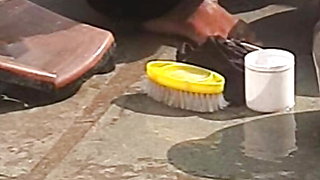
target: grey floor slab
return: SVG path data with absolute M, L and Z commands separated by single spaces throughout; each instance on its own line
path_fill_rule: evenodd
M 83 113 L 84 108 L 89 105 L 93 97 L 99 92 L 94 86 L 95 83 L 102 83 L 107 80 L 107 76 L 101 76 L 86 84 L 86 88 L 81 89 L 78 94 L 67 100 L 66 101 L 50 105 L 31 109 L 8 113 L 0 115 L 1 128 L 0 137 L 1 144 L 0 147 L 0 178 L 18 177 L 28 173 L 50 150 L 55 144 L 61 136 Z M 10 106 L 10 104 L 1 103 L 4 105 Z

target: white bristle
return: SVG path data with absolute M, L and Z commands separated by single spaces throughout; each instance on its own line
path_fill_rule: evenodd
M 206 95 L 205 99 L 206 101 L 209 112 L 212 112 L 213 111 L 212 102 L 210 100 L 210 95 Z
M 165 87 L 154 82 L 152 80 L 148 80 L 146 84 L 145 91 L 146 94 L 151 97 L 157 101 L 164 103 L 170 106 L 188 110 L 199 112 L 213 112 L 225 108 L 229 104 L 224 98 L 223 94 L 202 94 L 183 91 L 177 90 L 170 88 Z
M 180 108 L 184 109 L 185 108 L 185 104 L 184 93 L 181 91 L 179 91 L 180 101 L 178 105 Z

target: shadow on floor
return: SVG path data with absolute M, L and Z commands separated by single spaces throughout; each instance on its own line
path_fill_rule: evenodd
M 167 154 L 169 162 L 177 168 L 189 174 L 197 176 L 218 179 L 264 179 L 287 180 L 314 179 L 319 179 L 320 175 L 317 169 L 319 168 L 319 142 L 320 136 L 319 132 L 320 124 L 318 120 L 320 112 L 313 112 L 285 115 L 261 119 L 249 122 L 233 127 L 221 130 L 205 138 L 187 141 L 179 143 L 171 147 Z
M 0 86 L 1 87 L 0 91 L 2 94 L 0 97 L 0 114 L 15 111 L 29 109 L 41 106 L 43 106 L 55 103 L 66 99 L 72 96 L 77 92 L 80 87 L 79 85 L 74 85 L 65 90 L 58 93 L 49 93 L 37 90 L 31 88 L 23 87 L 11 84 L 9 84 L 2 82 L 1 81 Z

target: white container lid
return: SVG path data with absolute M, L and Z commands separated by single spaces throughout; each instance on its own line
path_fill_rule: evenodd
M 295 62 L 294 58 L 295 60 L 294 54 L 288 51 L 279 49 L 265 49 L 261 50 L 257 50 L 247 54 L 245 57 L 245 67 L 255 71 L 264 72 L 279 72 L 284 71 L 294 66 Z

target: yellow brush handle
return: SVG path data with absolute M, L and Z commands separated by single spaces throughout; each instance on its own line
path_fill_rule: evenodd
M 164 61 L 158 60 L 160 61 L 152 61 L 147 64 L 147 76 L 152 80 L 164 86 L 175 89 L 183 91 L 198 93 L 205 94 L 219 94 L 223 92 L 224 88 L 225 81 L 224 77 L 217 73 L 203 68 L 183 63 L 172 61 Z

